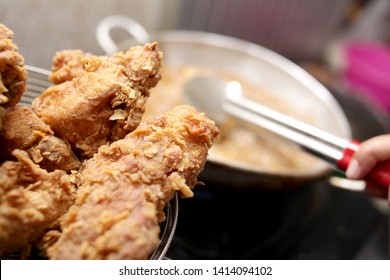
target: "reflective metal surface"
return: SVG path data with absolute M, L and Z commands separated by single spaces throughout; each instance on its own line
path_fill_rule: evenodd
M 350 138 L 350 127 L 343 111 L 332 95 L 325 87 L 299 66 L 278 54 L 256 44 L 230 37 L 211 33 L 192 31 L 171 30 L 149 34 L 149 40 L 159 42 L 159 49 L 163 52 L 165 65 L 194 65 L 228 72 L 243 78 L 249 82 L 260 86 L 273 93 L 276 97 L 286 101 L 293 107 L 307 115 L 311 116 L 319 128 L 338 136 L 346 139 Z M 303 181 L 315 179 L 324 176 L 330 172 L 330 168 L 327 163 L 320 161 L 303 172 L 271 170 L 266 167 L 246 164 L 240 164 L 226 157 L 216 156 L 210 151 L 205 169 L 201 175 L 211 180 L 220 180 L 227 179 L 227 184 L 234 180 L 238 187 L 253 185 L 269 184 L 273 187 L 283 186 L 285 181 L 294 182 L 300 185 Z M 104 36 L 101 31 L 108 29 L 101 28 L 107 21 L 103 20 L 97 28 L 97 37 L 104 38 L 99 41 L 102 47 L 108 54 L 118 50 L 125 50 L 137 44 L 144 43 L 139 41 L 130 34 L 129 39 L 122 42 L 115 42 L 111 39 L 106 46 Z M 115 27 L 128 29 L 132 26 L 123 27 L 123 19 Z M 110 49 L 111 43 L 115 43 L 115 48 Z M 131 25 L 133 21 L 129 21 L 129 25 Z M 110 17 L 108 21 L 114 19 Z

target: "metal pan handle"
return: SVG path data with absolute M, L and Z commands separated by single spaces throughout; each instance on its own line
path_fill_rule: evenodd
M 118 28 L 126 30 L 134 39 L 138 44 L 143 44 L 148 42 L 150 38 L 149 34 L 142 25 L 133 19 L 125 16 L 117 15 L 105 17 L 98 25 L 96 31 L 96 36 L 100 47 L 104 50 L 107 55 L 111 55 L 121 50 L 118 45 L 112 37 L 110 33 L 113 29 Z

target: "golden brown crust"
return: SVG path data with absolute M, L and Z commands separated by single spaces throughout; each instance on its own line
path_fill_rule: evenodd
M 13 32 L 4 25 L 0 23 L 0 105 L 6 107 L 12 106 L 18 103 L 22 95 L 26 91 L 27 71 L 24 64 L 24 58 L 19 53 L 18 47 L 13 42 Z
M 204 166 L 206 160 L 208 148 L 212 145 L 219 132 L 214 123 L 190 107 L 184 105 L 174 109 L 170 112 L 140 125 L 136 130 L 124 139 L 101 147 L 96 155 L 85 163 L 80 175 L 81 181 L 80 187 L 75 204 L 65 216 L 62 225 L 63 232 L 57 243 L 49 249 L 49 256 L 53 259 L 145 259 L 153 252 L 159 241 L 159 226 L 158 222 L 164 219 L 163 209 L 167 201 L 171 199 L 176 191 L 184 197 L 191 197 L 193 194 L 191 190 L 197 183 L 197 176 Z
M 30 242 L 42 235 L 49 228 L 55 226 L 60 218 L 74 202 L 76 190 L 75 186 L 71 183 L 70 176 L 63 171 L 58 170 L 50 173 L 33 163 L 25 151 L 14 150 L 13 154 L 19 161 L 7 161 L 0 166 L 0 255 L 2 255 L 25 246 Z
M 155 86 L 160 79 L 160 70 L 162 62 L 162 55 L 157 47 L 157 43 L 132 48 L 124 53 L 119 53 L 111 57 L 100 57 L 89 55 L 85 55 L 81 52 L 76 51 L 58 52 L 52 79 L 62 83 L 53 86 L 36 98 L 33 103 L 33 109 L 38 116 L 53 129 L 54 133 L 72 146 L 73 151 L 77 153 L 83 158 L 90 158 L 100 146 L 108 142 L 121 139 L 138 126 L 145 108 L 146 100 L 149 94 L 149 88 Z

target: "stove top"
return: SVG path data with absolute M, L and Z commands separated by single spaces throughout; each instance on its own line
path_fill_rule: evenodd
M 389 217 L 375 207 L 370 199 L 363 194 L 339 189 L 331 186 L 324 182 L 317 182 L 295 190 L 274 192 L 261 190 L 240 190 L 225 188 L 221 186 L 207 186 L 198 187 L 193 198 L 189 199 L 180 199 L 179 206 L 179 217 L 175 236 L 166 257 L 173 259 L 305 259 L 389 259 L 390 255 L 389 246 Z

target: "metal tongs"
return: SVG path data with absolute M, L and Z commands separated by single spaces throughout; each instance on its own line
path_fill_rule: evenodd
M 201 76 L 195 78 L 188 82 L 185 91 L 185 99 L 196 107 L 201 109 L 207 114 L 218 122 L 222 122 L 227 114 L 270 131 L 294 142 L 313 154 L 323 159 L 333 165 L 334 169 L 345 172 L 355 152 L 359 149 L 360 143 L 355 140 L 346 140 L 320 129 L 286 115 L 243 97 L 241 93 L 241 85 L 237 82 L 228 82 L 212 77 Z M 366 183 L 365 192 L 369 195 L 387 199 L 390 182 L 390 161 L 385 161 L 378 164 L 364 179 Z M 208 92 L 207 98 L 203 95 Z

